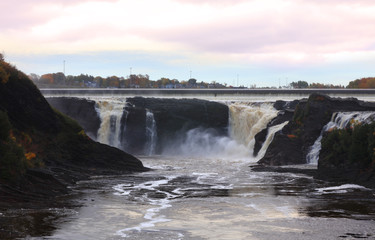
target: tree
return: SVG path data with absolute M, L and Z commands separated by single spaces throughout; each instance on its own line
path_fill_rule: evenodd
M 191 87 L 195 87 L 197 82 L 197 80 L 193 78 L 190 78 L 188 81 L 189 86 Z
M 371 88 L 375 88 L 375 78 L 373 77 L 367 77 L 369 78 L 365 78 L 357 79 L 353 81 L 349 82 L 347 88 L 359 88 L 364 89 Z
M 305 81 L 301 81 L 301 80 L 297 82 L 292 82 L 290 85 L 294 88 L 307 88 L 309 86 L 307 82 Z
M 47 74 L 45 74 L 40 77 L 40 83 L 45 84 L 54 84 L 54 79 L 53 74 L 49 73 Z
M 53 75 L 54 83 L 57 84 L 61 85 L 65 85 L 66 79 L 65 74 L 61 72 L 57 72 L 59 73 L 54 73 Z
M 39 81 L 40 77 L 40 76 L 34 73 L 31 73 L 29 76 L 29 77 L 32 81 L 36 83 L 37 82 Z

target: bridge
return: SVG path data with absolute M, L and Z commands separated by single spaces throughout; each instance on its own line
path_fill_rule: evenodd
M 45 97 L 90 97 L 136 97 L 134 96 L 169 98 L 199 98 L 213 100 L 232 100 L 255 101 L 295 100 L 296 99 L 306 98 L 313 93 L 319 93 L 328 95 L 332 97 L 336 97 L 347 98 L 352 97 L 367 101 L 375 101 L 375 89 L 142 89 L 113 89 L 91 88 L 74 88 L 70 89 L 66 88 L 53 88 L 48 89 L 39 89 Z

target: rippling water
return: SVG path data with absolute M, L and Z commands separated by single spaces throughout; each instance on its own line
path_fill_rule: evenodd
M 154 171 L 127 176 L 95 177 L 88 181 L 80 182 L 75 190 L 83 193 L 79 199 L 83 206 L 74 210 L 60 209 L 62 215 L 57 219 L 49 218 L 55 230 L 38 234 L 46 239 L 357 239 L 375 239 L 375 200 L 374 191 L 357 185 L 343 185 L 339 186 L 316 180 L 305 174 L 252 171 L 247 161 L 212 158 L 150 157 L 141 158 L 145 165 L 154 169 Z M 301 168 L 312 168 L 307 165 Z

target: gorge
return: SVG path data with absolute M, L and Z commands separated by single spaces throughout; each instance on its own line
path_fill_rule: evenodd
M 32 238 L 63 239 L 272 239 L 308 239 L 373 238 L 375 231 L 373 227 L 375 203 L 373 186 L 374 174 L 372 159 L 373 133 L 375 129 L 370 125 L 375 104 L 354 99 L 339 99 L 320 94 L 312 94 L 306 99 L 257 101 L 218 99 L 211 101 L 199 99 L 105 96 L 74 98 L 67 96 L 47 96 L 47 101 L 22 73 L 2 62 L 2 66 L 9 74 L 9 79 L 0 82 L 1 141 L 2 161 L 16 157 L 30 165 L 19 169 L 19 174 L 13 179 L 15 171 L 2 172 L 0 184 L 0 237 L 6 239 Z M 365 152 L 355 163 L 359 139 Z M 76 122 L 59 112 L 70 115 Z M 333 143 L 348 144 L 343 147 Z M 2 164 L 1 170 L 7 170 Z
M 371 209 L 375 203 L 372 190 L 361 185 L 373 187 L 373 169 L 370 164 L 365 167 L 369 174 L 364 178 L 357 175 L 365 169 L 342 167 L 346 171 L 334 171 L 326 166 L 320 170 L 315 162 L 310 162 L 311 154 L 316 160 L 319 153 L 314 152 L 316 143 L 325 136 L 333 122 L 343 127 L 361 117 L 369 120 L 375 104 L 351 99 L 338 99 L 319 94 L 313 94 L 307 99 L 288 101 L 262 102 L 223 101 L 213 102 L 195 99 L 147 98 L 138 97 L 126 98 L 48 98 L 49 103 L 62 111 L 67 102 L 73 102 L 66 113 L 81 121 L 84 128 L 84 122 L 96 114 L 97 128 L 91 132 L 105 132 L 103 140 L 98 134 L 97 139 L 139 156 L 143 163 L 155 171 L 120 180 L 112 185 L 114 196 L 127 204 L 142 203 L 148 206 L 139 217 L 121 227 L 110 221 L 100 221 L 105 226 L 111 225 L 114 236 L 120 239 L 142 238 L 151 239 L 156 236 L 162 239 L 262 239 L 277 236 L 281 239 L 296 238 L 300 239 L 339 238 L 370 238 L 374 236 L 372 224 L 374 213 Z M 73 229 L 71 225 L 62 231 L 58 231 L 54 236 L 65 238 L 82 236 L 82 230 Z M 121 203 L 118 207 L 128 217 L 136 210 L 130 206 L 124 207 Z M 223 220 L 232 227 L 231 232 L 219 222 L 218 211 L 222 213 Z M 73 225 L 88 224 L 79 217 Z M 262 227 L 263 221 L 272 222 L 269 229 Z M 330 226 L 330 231 L 323 230 L 326 225 Z M 326 179 L 334 182 L 326 182 L 318 179 Z M 93 217 L 87 213 L 81 217 Z M 93 210 L 92 203 L 87 208 Z M 332 219 L 335 225 L 329 224 Z

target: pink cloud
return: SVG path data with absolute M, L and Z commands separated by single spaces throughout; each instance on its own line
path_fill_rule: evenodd
M 102 15 L 102 8 L 97 8 L 93 13 L 88 9 L 85 14 L 81 14 L 86 5 L 78 7 L 70 16 L 70 10 L 60 14 L 58 8 L 54 8 L 53 12 L 38 13 L 38 5 L 51 4 L 50 0 L 39 0 L 33 1 L 23 0 L 16 7 L 9 1 L 0 3 L 0 8 L 9 10 L 0 15 L 0 30 L 18 29 L 22 30 L 36 25 L 41 26 L 38 33 L 32 36 L 44 35 L 37 39 L 35 44 L 51 42 L 75 43 L 84 44 L 89 40 L 99 38 L 109 44 L 118 43 L 130 36 L 144 40 L 144 42 L 165 45 L 171 43 L 182 47 L 181 49 L 187 52 L 204 53 L 273 56 L 286 54 L 314 59 L 321 59 L 321 55 L 339 52 L 364 51 L 375 48 L 375 29 L 372 25 L 375 21 L 375 2 L 371 0 L 270 0 L 268 6 L 265 1 L 255 0 L 174 0 L 174 4 L 167 0 L 160 1 L 164 5 L 159 9 L 147 9 L 148 5 L 142 6 L 148 1 L 140 1 L 138 5 L 133 5 L 131 0 L 103 0 L 95 2 L 110 2 L 117 3 L 105 5 L 106 12 Z M 83 3 L 92 2 L 88 0 L 57 0 L 52 2 L 64 9 Z M 165 22 L 156 20 L 170 16 Z M 71 26 L 61 25 L 70 21 Z M 51 29 L 56 31 L 52 34 L 48 34 Z M 134 14 L 128 9 L 136 9 Z M 203 14 L 195 14 L 201 10 Z M 176 9 L 178 14 L 173 14 Z M 125 8 L 119 10 L 119 6 Z M 69 12 L 67 16 L 62 15 Z M 177 24 L 167 24 L 171 22 Z
M 8 0 L 0 1 L 0 9 L 2 10 L 0 16 L 0 30 L 24 29 L 37 24 L 45 22 L 50 19 L 56 17 L 57 12 L 49 13 L 43 12 L 45 13 L 41 14 L 37 11 L 38 7 L 42 7 L 47 4 L 50 5 L 54 5 L 62 7 L 79 4 L 86 2 L 90 2 L 90 0 L 56 0 L 52 1 L 48 0 L 20 0 L 16 2 Z M 115 2 L 118 0 L 94 0 L 97 2 Z
M 219 19 L 215 22 L 203 23 L 198 26 L 194 25 L 183 28 L 168 29 L 164 31 L 151 31 L 143 33 L 149 37 L 165 41 L 181 43 L 201 51 L 229 53 L 259 53 L 293 51 L 309 54 L 329 53 L 339 51 L 354 51 L 366 49 L 374 45 L 375 31 L 373 25 L 375 18 L 373 14 L 368 15 L 359 13 L 369 6 L 375 6 L 374 2 L 362 0 L 358 1 L 350 0 L 344 4 L 340 1 L 332 1 L 342 3 L 336 6 L 331 2 L 315 0 L 313 4 L 301 5 L 305 1 L 295 0 L 301 4 L 290 5 L 286 10 L 280 11 L 271 8 L 261 15 L 253 16 L 252 15 L 229 19 Z M 352 7 L 351 4 L 369 4 L 347 12 L 339 7 Z

